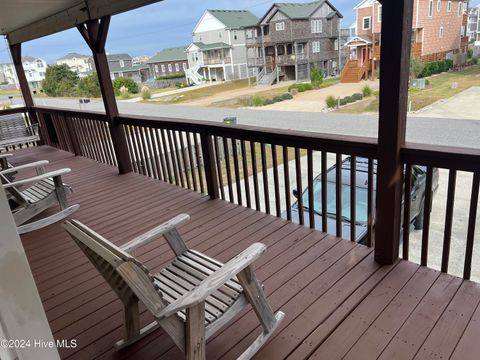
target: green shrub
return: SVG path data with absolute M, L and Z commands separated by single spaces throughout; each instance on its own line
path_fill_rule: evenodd
M 364 97 L 368 97 L 371 96 L 373 91 L 372 90 L 370 86 L 369 85 L 365 85 L 362 90 L 362 93 Z
M 283 101 L 283 100 L 282 96 L 276 96 L 273 98 L 273 102 L 275 103 Z
M 445 62 L 447 66 L 447 71 L 453 68 L 454 62 L 453 64 L 453 60 L 448 59 L 446 60 L 445 61 Z
M 148 87 L 143 87 L 145 88 L 142 88 L 141 95 L 143 100 L 146 100 L 151 99 L 151 94 L 152 96 L 150 89 L 146 88 Z
M 270 105 L 274 103 L 272 99 L 267 99 L 264 101 L 264 105 Z
M 480 60 L 476 57 L 472 57 L 471 59 L 471 63 L 475 65 L 477 65 L 479 61 L 477 60 Z
M 332 96 L 328 96 L 326 99 L 326 104 L 329 109 L 334 109 L 337 105 L 337 99 L 334 99 L 336 98 Z
M 283 100 L 288 100 L 293 99 L 293 96 L 289 93 L 285 93 L 281 95 L 281 96 Z
M 373 96 L 378 97 L 380 95 L 380 91 L 378 90 L 376 90 L 372 92 Z
M 262 106 L 265 105 L 265 99 L 262 97 L 257 95 L 252 98 L 252 105 L 256 107 Z
M 177 73 L 179 74 L 173 74 L 160 76 L 156 78 L 157 80 L 170 79 L 184 78 L 186 76 L 182 73 Z
M 299 92 L 304 92 L 310 90 L 314 89 L 313 88 L 312 84 L 306 83 L 297 83 L 289 86 L 288 89 L 289 92 L 295 89 L 296 90 Z
M 430 81 L 427 79 L 425 79 L 425 84 L 426 86 L 430 85 Z
M 352 95 L 352 98 L 356 101 L 362 100 L 363 99 L 363 95 L 360 93 L 356 93 Z
M 97 98 L 101 97 L 101 92 L 97 74 L 93 73 L 79 80 L 77 86 L 77 91 L 80 96 Z
M 129 78 L 122 77 L 118 77 L 120 78 L 116 78 L 113 82 L 113 85 L 115 92 L 116 95 L 120 95 L 120 90 L 123 86 L 127 88 L 129 93 L 134 94 L 138 93 L 139 89 L 137 83 L 133 80 Z
M 418 78 L 419 76 L 423 71 L 425 66 L 421 61 L 421 60 L 415 57 L 412 57 L 410 60 L 410 73 L 413 78 Z
M 468 54 L 468 58 L 473 58 L 473 49 L 468 49 L 467 54 Z
M 311 71 L 310 76 L 311 83 L 314 88 L 319 88 L 323 81 L 323 76 L 322 72 L 318 69 L 316 63 Z
M 345 98 L 343 98 L 339 100 L 340 107 L 341 106 L 347 105 L 348 102 L 347 101 Z
M 308 83 L 305 83 L 304 86 L 305 90 L 308 91 L 313 89 L 313 88 L 312 84 Z

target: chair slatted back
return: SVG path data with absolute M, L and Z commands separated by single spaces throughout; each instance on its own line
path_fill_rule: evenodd
M 8 194 L 12 196 L 19 205 L 27 203 L 28 200 L 24 197 L 21 191 L 19 190 L 14 186 L 13 186 L 6 189 L 5 190 Z M 0 174 L 0 180 L 1 184 L 8 184 L 11 182 L 9 178 L 5 175 Z
M 28 131 L 23 114 L 10 114 L 6 115 L 0 116 L 0 140 L 10 140 L 20 138 L 28 137 L 32 135 Z
M 144 265 L 134 257 L 83 224 L 76 220 L 68 220 L 64 222 L 63 226 L 80 248 L 117 294 L 124 304 L 128 304 L 133 300 L 142 300 L 150 311 L 155 312 L 167 305 L 162 298 L 160 290 L 154 281 L 154 277 Z M 143 284 L 147 287 L 141 294 L 135 286 L 131 286 L 136 283 Z M 135 270 L 128 273 L 128 279 L 124 274 L 125 263 Z M 151 303 L 159 305 L 157 306 L 150 306 Z

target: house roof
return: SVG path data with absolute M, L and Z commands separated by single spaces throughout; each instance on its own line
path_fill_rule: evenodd
M 251 27 L 257 25 L 259 18 L 249 11 L 245 10 L 206 10 L 221 22 L 228 28 L 236 28 Z
M 176 47 L 163 49 L 150 59 L 149 59 L 147 63 L 166 62 L 174 61 L 179 60 L 187 60 L 187 56 L 186 52 L 187 46 L 182 46 L 180 47 Z
M 107 60 L 110 61 L 127 60 L 131 60 L 132 58 L 129 54 L 123 53 L 119 53 L 121 54 L 111 54 L 107 55 Z
M 22 59 L 22 62 L 32 62 L 36 60 L 37 59 L 31 56 L 24 56 L 20 59 Z
M 371 36 L 365 35 L 361 35 L 363 36 L 356 36 L 344 44 L 346 46 L 351 46 L 353 43 L 353 46 L 357 46 L 359 42 L 360 43 L 363 43 L 367 45 L 372 43 L 373 39 Z
M 200 50 L 204 51 L 209 50 L 221 49 L 226 48 L 231 48 L 231 45 L 229 45 L 223 42 L 219 42 L 208 44 L 206 44 L 202 42 L 194 42 L 193 45 L 197 46 Z
M 307 3 L 274 3 L 263 18 L 260 20 L 262 21 L 266 18 L 273 8 L 276 8 L 289 18 L 293 20 L 307 19 L 321 6 L 326 3 L 334 10 L 330 12 L 327 16 L 328 19 L 330 19 L 337 15 L 343 19 L 343 15 L 327 0 L 319 0 Z
M 81 59 L 84 58 L 88 58 L 89 56 L 77 53 L 68 53 L 68 54 L 58 59 L 59 60 L 65 60 L 77 58 Z
M 117 72 L 133 72 L 145 69 L 149 69 L 150 68 L 146 65 L 135 65 L 128 67 L 110 66 L 109 68 L 110 72 L 114 73 Z

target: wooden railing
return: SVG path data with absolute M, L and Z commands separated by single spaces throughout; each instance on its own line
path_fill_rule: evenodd
M 357 176 L 367 176 L 367 233 L 364 243 L 371 246 L 375 237 L 375 209 L 377 144 L 375 139 L 349 136 L 329 135 L 306 132 L 224 124 L 214 122 L 150 117 L 120 116 L 114 120 L 125 129 L 129 157 L 135 172 L 217 198 L 280 217 L 342 237 L 347 225 L 349 230 L 348 240 L 358 241 L 356 224 L 359 216 L 356 212 L 359 193 L 355 186 L 345 193 L 345 184 L 357 184 Z M 413 144 L 408 143 L 401 148 L 400 158 L 405 165 L 403 179 L 410 179 L 415 175 L 416 165 L 425 167 L 425 196 L 422 200 L 423 215 L 421 241 L 412 247 L 410 226 L 411 222 L 412 181 L 405 181 L 402 203 L 403 212 L 402 255 L 404 259 L 418 258 L 423 266 L 437 266 L 430 259 L 432 252 L 430 248 L 432 199 L 434 192 L 436 168 L 449 175 L 446 199 L 440 270 L 448 273 L 452 245 L 458 258 L 458 252 L 464 252 L 463 277 L 468 280 L 471 276 L 480 180 L 480 150 Z M 104 114 L 42 108 L 36 108 L 42 130 L 41 134 L 46 144 L 111 165 L 116 165 L 115 153 L 109 132 L 109 125 Z M 466 227 L 465 250 L 458 250 L 462 242 L 454 229 L 454 210 L 457 176 L 458 172 L 468 172 L 472 178 Z M 357 171 L 360 158 L 363 166 L 363 175 Z M 331 164 L 343 170 L 331 173 Z M 346 157 L 350 157 L 349 166 L 342 166 Z M 296 199 L 291 196 L 294 191 L 300 196 Z M 331 205 L 336 212 L 328 214 Z M 328 192 L 328 184 L 334 188 Z M 21 109 L 8 111 L 26 111 Z M 365 163 L 368 167 L 365 175 Z

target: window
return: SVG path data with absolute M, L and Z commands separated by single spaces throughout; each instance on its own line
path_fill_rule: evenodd
M 443 38 L 444 30 L 443 26 L 440 27 L 439 36 L 441 38 Z
M 37 66 L 37 68 L 43 68 L 43 62 L 41 60 L 37 60 L 36 62 Z
M 441 0 L 437 0 L 437 12 L 440 12 L 441 10 Z
M 322 21 L 320 20 L 312 20 L 311 23 L 311 32 L 314 33 L 321 33 L 322 31 Z
M 338 40 L 337 38 L 334 42 L 334 48 L 337 52 L 338 50 Z
M 452 8 L 452 1 L 448 1 L 447 6 L 447 11 L 450 12 L 451 12 Z
M 220 31 L 218 34 L 219 38 L 222 38 L 222 34 Z
M 124 60 L 119 60 L 119 64 L 121 68 L 122 67 L 123 69 L 124 65 L 125 67 Z
M 315 41 L 313 42 L 312 43 L 312 53 L 319 53 L 320 51 L 320 43 L 319 41 Z
M 237 32 L 238 31 L 233 31 L 233 36 L 234 40 L 237 40 L 238 39 Z
M 275 24 L 275 27 L 276 31 L 281 31 L 285 30 L 285 23 L 283 22 L 279 22 Z
M 378 8 L 378 17 L 377 21 L 380 22 L 382 21 L 382 5 L 379 5 Z
M 458 11 L 458 16 L 462 16 L 463 14 L 463 2 L 461 1 L 459 2 Z
M 165 65 L 163 64 L 162 63 L 161 68 L 162 73 L 165 73 L 166 69 L 165 70 Z
M 183 65 L 182 63 L 183 71 L 186 71 L 187 69 L 187 65 L 184 61 Z
M 180 71 L 180 67 L 178 63 L 176 63 L 175 66 L 175 71 L 178 72 Z
M 172 72 L 173 68 L 172 70 L 172 64 L 168 64 L 168 71 L 171 72 Z
M 364 17 L 363 20 L 363 30 L 369 30 L 371 26 L 371 17 Z
M 431 0 L 429 1 L 428 16 L 431 17 L 433 16 L 433 0 Z
M 158 73 L 159 72 L 159 68 L 157 64 L 156 64 L 154 68 L 155 68 L 155 72 Z

